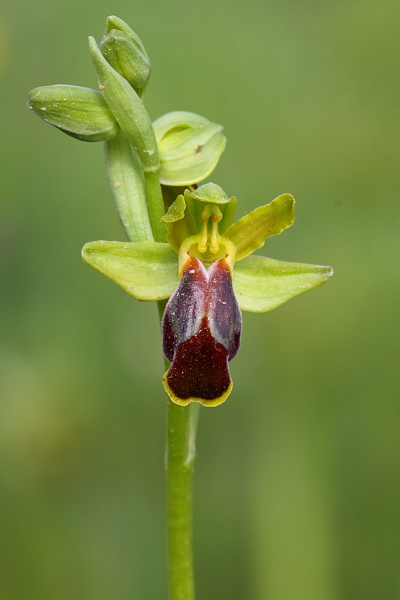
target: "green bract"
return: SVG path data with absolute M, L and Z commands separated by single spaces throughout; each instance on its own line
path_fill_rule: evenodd
M 95 142 L 108 140 L 117 135 L 119 128 L 115 118 L 99 92 L 89 88 L 69 85 L 54 85 L 35 88 L 29 93 L 27 106 L 45 121 L 58 128 L 69 135 L 82 141 Z
M 125 132 L 138 155 L 143 166 L 143 170 L 158 172 L 159 166 L 157 143 L 149 116 L 139 96 L 125 78 L 112 68 L 102 54 L 94 38 L 89 37 L 89 45 L 92 55 L 92 59 L 98 75 L 99 87 L 104 99 L 114 115 L 121 128 Z
M 163 202 L 159 179 L 159 170 L 160 166 L 157 143 L 150 118 L 140 97 L 127 80 L 114 69 L 103 56 L 94 38 L 89 37 L 89 45 L 98 77 L 99 88 L 105 100 L 122 130 L 132 146 L 132 150 L 137 154 L 139 160 L 136 168 L 143 172 L 145 196 L 139 198 L 140 207 L 147 205 L 148 216 L 154 238 L 158 241 L 163 241 L 164 235 L 161 220 L 164 210 Z M 136 198 L 130 200 L 135 202 Z
M 146 196 L 145 183 L 139 159 L 136 153 L 130 145 L 126 136 L 122 131 L 107 143 L 106 159 L 107 173 L 121 223 L 129 240 L 134 241 L 150 241 L 154 239 L 146 203 Z
M 157 140 L 160 156 L 160 180 L 162 184 L 176 186 L 193 184 L 203 180 L 210 175 L 216 166 L 226 145 L 226 139 L 224 135 L 222 126 L 211 122 L 205 118 L 194 113 L 182 111 L 176 111 L 164 115 L 155 121 L 153 125 Z

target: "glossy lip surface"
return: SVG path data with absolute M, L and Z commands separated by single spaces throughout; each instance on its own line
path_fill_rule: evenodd
M 225 258 L 215 261 L 208 271 L 198 259 L 189 255 L 182 269 L 181 281 L 176 291 L 171 297 L 165 310 L 162 326 L 164 355 L 173 363 L 164 377 L 164 386 L 171 399 L 181 405 L 186 405 L 193 400 L 207 406 L 215 406 L 225 401 L 232 389 L 232 384 L 227 363 L 236 355 L 239 348 L 241 328 L 241 314 L 233 291 L 231 270 Z

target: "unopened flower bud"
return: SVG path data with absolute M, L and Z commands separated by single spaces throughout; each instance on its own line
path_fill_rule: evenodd
M 210 175 L 215 168 L 226 145 L 226 139 L 224 135 L 222 126 L 211 122 L 205 118 L 194 113 L 182 111 L 175 111 L 162 116 L 153 123 L 158 145 L 160 157 L 160 180 L 162 184 L 171 186 L 190 185 L 200 182 Z
M 58 128 L 69 135 L 83 141 L 94 142 L 108 140 L 112 138 L 118 133 L 119 127 L 111 112 L 100 93 L 90 88 L 68 85 L 54 85 L 35 88 L 29 94 L 27 106 L 45 121 Z
M 146 85 L 150 75 L 151 67 L 150 60 L 140 39 L 128 25 L 116 17 L 109 17 L 107 21 L 107 31 L 100 43 L 99 47 L 103 55 L 111 66 L 122 76 L 126 79 L 139 95 L 141 95 Z

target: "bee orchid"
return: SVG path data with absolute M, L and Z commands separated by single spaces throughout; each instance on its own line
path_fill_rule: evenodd
M 215 168 L 227 144 L 222 126 L 192 112 L 176 111 L 165 114 L 152 123 L 142 101 L 142 96 L 150 74 L 150 62 L 140 39 L 121 19 L 111 15 L 107 21 L 106 32 L 99 46 L 93 38 L 89 38 L 90 51 L 98 77 L 99 90 L 63 85 L 36 88 L 29 94 L 28 107 L 43 119 L 67 134 L 85 141 L 106 141 L 106 158 L 108 175 L 119 217 L 130 242 L 96 241 L 85 245 L 81 253 L 85 262 L 117 283 L 137 300 L 160 301 L 170 299 L 166 307 L 162 324 L 164 355 L 172 363 L 164 377 L 164 386 L 171 400 L 182 406 L 196 401 L 206 406 L 215 406 L 225 401 L 232 389 L 228 365 L 238 351 L 241 332 L 241 310 L 259 312 L 272 310 L 295 296 L 324 283 L 333 272 L 330 267 L 284 262 L 251 254 L 263 245 L 267 237 L 278 234 L 293 224 L 295 202 L 291 194 L 283 194 L 233 223 L 237 200 L 228 197 L 218 185 L 209 182 L 197 187 Z
M 232 384 L 228 364 L 238 353 L 242 324 L 241 311 L 264 312 L 274 309 L 290 299 L 325 282 L 334 271 L 329 267 L 279 261 L 251 254 L 263 245 L 268 236 L 279 234 L 293 223 L 295 202 L 291 194 L 283 194 L 267 205 L 261 206 L 232 224 L 237 198 L 229 198 L 220 187 L 210 182 L 196 189 L 186 189 L 170 204 L 164 218 L 167 243 L 153 242 L 92 242 L 84 246 L 82 254 L 85 262 L 117 283 L 135 298 L 148 301 L 169 299 L 165 309 L 162 325 L 164 355 L 172 364 L 164 376 L 164 386 L 171 400 L 183 406 L 195 401 L 207 406 L 216 406 L 224 402 L 231 392 Z

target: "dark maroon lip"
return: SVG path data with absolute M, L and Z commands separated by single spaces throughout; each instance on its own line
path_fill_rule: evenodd
M 191 398 L 200 398 L 206 401 L 214 400 L 227 392 L 231 382 L 228 366 L 228 352 L 225 347 L 215 341 L 210 332 L 206 315 L 202 320 L 197 333 L 177 346 L 172 365 L 167 374 L 168 385 L 177 397 L 183 400 Z
M 227 393 L 231 385 L 228 363 L 236 354 L 239 348 L 241 329 L 241 314 L 233 291 L 231 270 L 225 258 L 214 262 L 208 271 L 198 259 L 189 256 L 183 268 L 180 284 L 168 303 L 164 314 L 162 326 L 164 355 L 173 363 L 165 377 L 171 391 L 176 398 L 184 401 L 193 399 L 213 402 Z

